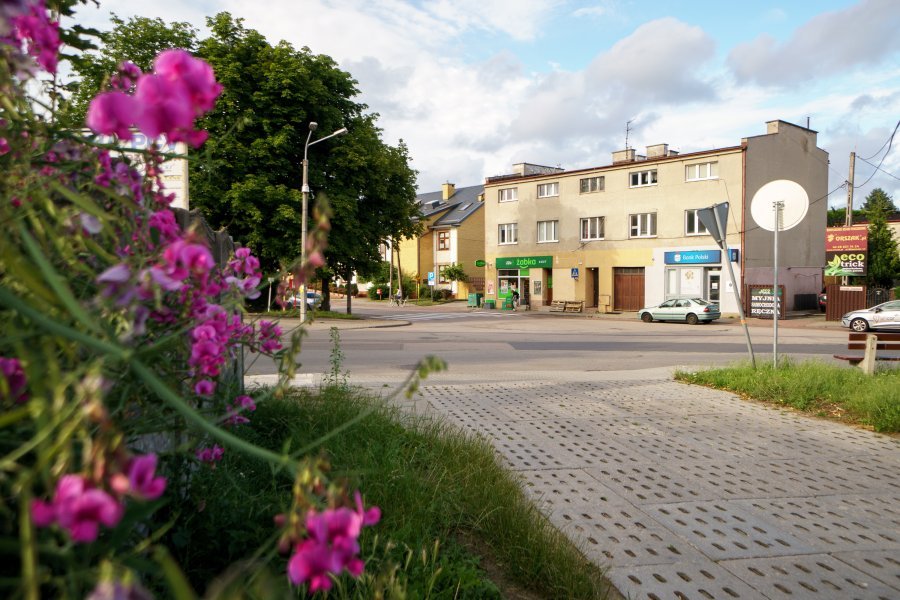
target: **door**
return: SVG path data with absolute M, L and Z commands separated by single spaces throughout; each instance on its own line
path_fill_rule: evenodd
M 614 310 L 621 311 L 637 311 L 645 306 L 644 293 L 645 295 L 644 282 L 644 267 L 616 267 L 614 270 Z
M 707 300 L 716 304 L 720 304 L 721 292 L 721 271 L 709 271 L 707 278 Z
M 586 273 L 588 277 L 587 286 L 588 295 L 585 307 L 599 307 L 599 268 L 587 268 Z

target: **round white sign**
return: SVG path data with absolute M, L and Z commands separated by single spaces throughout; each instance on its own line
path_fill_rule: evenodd
M 776 209 L 777 203 L 781 203 L 781 224 L 778 231 L 791 229 L 800 223 L 805 217 L 809 207 L 809 198 L 803 187 L 794 181 L 788 180 L 776 180 L 766 184 L 758 190 L 751 201 L 750 212 L 755 222 L 761 227 L 770 231 L 774 231 L 776 227 Z

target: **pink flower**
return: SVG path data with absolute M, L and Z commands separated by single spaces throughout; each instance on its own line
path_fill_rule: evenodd
M 8 358 L 0 357 L 0 377 L 4 381 L 0 381 L 0 397 L 8 398 L 17 403 L 21 403 L 27 401 L 28 397 L 27 388 L 27 380 L 20 361 L 15 358 Z
M 6 138 L 4 138 L 0 137 L 0 156 L 7 154 L 10 150 L 10 147 L 8 142 Z
M 133 97 L 121 92 L 113 91 L 99 94 L 91 101 L 86 118 L 86 122 L 89 128 L 98 133 L 106 135 L 116 134 L 121 140 L 130 140 L 132 136 L 131 127 L 135 120 L 135 114 L 139 108 Z
M 301 585 L 309 580 L 310 592 L 332 589 L 332 582 L 328 574 L 340 572 L 339 565 L 327 544 L 309 538 L 295 547 L 295 552 L 289 560 L 287 570 L 289 579 L 293 585 Z
M 59 24 L 50 20 L 43 0 L 39 0 L 32 3 L 27 14 L 20 14 L 9 19 L 14 28 L 14 41 L 24 44 L 29 54 L 48 72 L 55 73 L 58 59 L 58 50 L 61 43 L 59 35 Z
M 198 460 L 205 463 L 210 464 L 214 466 L 214 463 L 220 461 L 224 454 L 224 449 L 216 444 L 212 448 L 206 447 L 198 449 L 195 454 Z
M 157 57 L 154 63 L 155 72 L 161 77 L 182 86 L 187 94 L 195 115 L 198 116 L 212 109 L 216 99 L 222 90 L 222 86 L 216 82 L 212 67 L 203 60 L 195 58 L 189 53 L 180 49 L 162 51 Z
M 205 397 L 211 396 L 215 390 L 215 383 L 209 380 L 199 380 L 195 385 L 194 390 L 197 395 Z
M 105 491 L 90 487 L 86 479 L 79 475 L 64 475 L 57 483 L 55 494 L 51 503 L 33 499 L 31 506 L 31 517 L 36 526 L 45 527 L 55 522 L 68 532 L 73 541 L 77 543 L 95 541 L 99 533 L 99 526 L 114 527 L 121 520 L 123 513 L 123 506 Z
M 149 137 L 156 138 L 163 134 L 171 141 L 177 141 L 184 138 L 178 134 L 192 130 L 195 115 L 185 88 L 175 81 L 151 74 L 144 74 L 138 79 L 134 99 L 137 103 L 138 109 L 135 120 L 140 130 Z
M 139 499 L 152 500 L 159 498 L 165 490 L 167 483 L 165 477 L 156 477 L 157 457 L 154 453 L 135 457 L 130 462 L 126 471 L 129 482 L 129 494 Z

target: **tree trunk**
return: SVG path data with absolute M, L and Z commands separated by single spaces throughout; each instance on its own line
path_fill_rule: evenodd
M 323 311 L 330 311 L 330 287 L 331 279 L 330 275 L 324 275 L 321 277 L 322 287 L 322 300 L 320 308 Z
M 352 285 L 351 281 L 352 277 L 352 271 L 348 271 L 344 277 L 346 288 L 345 287 L 347 301 L 346 306 L 346 314 L 352 314 L 352 307 L 351 303 L 352 295 Z

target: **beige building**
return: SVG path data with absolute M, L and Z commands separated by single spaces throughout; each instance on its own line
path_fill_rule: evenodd
M 483 291 L 483 269 L 474 264 L 484 258 L 484 198 L 482 185 L 457 188 L 453 183 L 443 183 L 440 191 L 421 194 L 416 197 L 421 209 L 424 232 L 418 237 L 401 240 L 395 247 L 395 261 L 398 256 L 401 272 L 414 278 L 422 285 L 429 284 L 429 272 L 434 275 L 432 280 L 435 290 L 450 290 L 456 298 L 465 298 L 469 291 Z M 443 274 L 444 267 L 461 264 L 469 278 L 468 282 L 449 281 Z
M 724 313 L 738 312 L 725 261 L 730 259 L 739 285 L 773 283 L 773 233 L 755 221 L 750 208 L 758 191 L 769 182 L 784 180 L 795 182 L 805 198 L 787 199 L 793 206 L 803 204 L 804 211 L 795 226 L 779 235 L 779 285 L 783 285 L 789 311 L 797 294 L 815 294 L 821 289 L 827 204 L 827 153 L 816 146 L 816 132 L 782 121 L 770 121 L 764 135 L 745 138 L 736 146 L 678 155 L 665 144 L 648 146 L 643 156 L 631 148 L 613 153 L 611 165 L 571 171 L 528 164 L 515 165 L 513 174 L 487 178 L 484 188 L 485 210 L 486 299 L 502 300 L 515 285 L 525 304 L 537 309 L 556 300 L 580 301 L 601 311 L 635 310 L 677 296 L 701 296 L 720 302 Z M 727 254 L 718 247 L 697 217 L 697 210 L 728 201 Z M 769 202 L 764 191 L 757 199 Z

